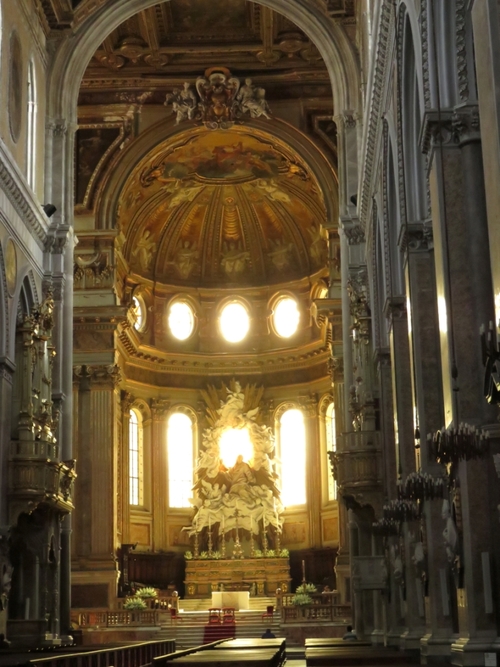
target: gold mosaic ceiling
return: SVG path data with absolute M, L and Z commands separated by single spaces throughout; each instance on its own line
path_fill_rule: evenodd
M 123 256 L 136 276 L 168 284 L 192 286 L 257 286 L 274 284 L 311 275 L 324 268 L 326 260 L 326 242 L 319 226 L 325 222 L 325 211 L 318 187 L 306 166 L 291 150 L 263 133 L 239 125 L 229 130 L 210 131 L 200 127 L 177 136 L 174 143 L 162 144 L 136 167 L 127 182 L 120 200 L 118 219 Z

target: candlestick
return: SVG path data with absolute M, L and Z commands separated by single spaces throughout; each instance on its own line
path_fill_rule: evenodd
M 306 561 L 302 560 L 302 583 L 304 583 L 306 582 L 305 571 L 305 562 Z

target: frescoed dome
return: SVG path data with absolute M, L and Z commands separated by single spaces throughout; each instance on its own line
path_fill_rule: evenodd
M 311 275 L 325 265 L 326 242 L 320 227 L 325 217 L 324 207 L 315 181 L 301 160 L 287 148 L 248 128 L 237 126 L 225 131 L 210 131 L 200 128 L 159 147 L 139 163 L 127 181 L 118 210 L 118 225 L 125 240 L 123 251 L 132 273 L 164 283 L 194 286 L 267 285 Z

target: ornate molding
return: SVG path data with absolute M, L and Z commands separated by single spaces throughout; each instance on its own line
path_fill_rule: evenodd
M 91 385 L 102 386 L 110 385 L 116 387 L 121 382 L 122 376 L 120 366 L 116 365 L 86 366 L 86 371 L 90 380 Z
M 431 109 L 430 79 L 429 60 L 428 24 L 428 3 L 425 1 L 421 3 L 421 32 L 422 54 L 423 86 L 425 109 Z
M 28 186 L 16 163 L 7 147 L 5 143 L 0 138 L 0 183 L 4 192 L 17 213 L 32 234 L 38 245 L 43 249 L 48 231 L 48 225 L 41 207 L 35 199 L 34 194 Z
M 374 75 L 368 101 L 367 126 L 363 164 L 363 168 L 360 179 L 362 185 L 358 210 L 361 224 L 365 228 L 367 227 L 372 194 L 374 188 L 376 153 L 381 130 L 381 120 L 387 85 L 387 76 L 389 56 L 390 51 L 389 46 L 392 36 L 391 27 L 393 20 L 393 4 L 391 0 L 381 0 L 380 16 L 374 62 Z
M 391 320 L 397 319 L 401 319 L 407 316 L 407 302 L 405 296 L 395 296 L 387 299 L 384 308 L 384 313 L 387 318 Z
M 400 249 L 404 252 L 427 252 L 434 249 L 432 224 L 429 220 L 429 222 L 407 224 L 404 229 L 403 227 L 400 242 Z
M 151 404 L 151 410 L 152 418 L 156 420 L 160 420 L 164 418 L 168 413 L 171 407 L 171 401 L 164 399 L 152 399 Z
M 354 223 L 351 225 L 344 223 L 343 228 L 345 234 L 349 245 L 357 245 L 365 242 L 366 239 L 364 230 L 359 223 Z
M 481 141 L 479 111 L 477 105 L 467 105 L 441 111 L 439 115 L 437 111 L 426 111 L 424 117 L 420 141 L 422 152 L 428 154 L 431 149 L 439 145 L 456 145 L 460 146 L 473 141 Z
M 468 79 L 467 48 L 466 0 L 456 0 L 455 10 L 456 14 L 456 60 L 458 83 L 458 88 L 459 96 L 462 102 L 466 102 L 469 98 L 469 83 Z

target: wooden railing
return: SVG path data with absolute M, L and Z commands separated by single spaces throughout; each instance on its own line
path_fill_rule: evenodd
M 158 612 L 150 610 L 138 611 L 118 610 L 120 611 L 109 611 L 84 611 L 77 614 L 76 621 L 80 628 L 92 627 L 93 628 L 106 627 L 155 626 L 159 625 Z
M 340 594 L 336 591 L 332 591 L 330 592 L 309 594 L 312 599 L 312 604 L 319 605 L 340 605 Z M 294 593 L 283 593 L 277 595 L 277 606 L 292 606 L 292 601 L 294 597 Z
M 325 605 L 313 604 L 315 605 L 285 606 L 281 608 L 281 618 L 283 623 L 292 622 L 316 622 L 320 621 L 331 622 L 338 620 L 347 621 L 351 618 L 351 607 L 348 605 Z
M 36 667 L 142 667 L 151 664 L 154 658 L 171 653 L 175 650 L 175 640 L 161 640 L 98 650 L 58 655 L 30 660 L 27 664 Z

